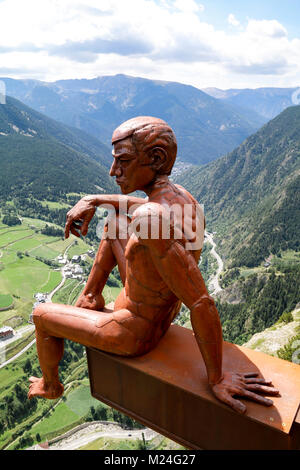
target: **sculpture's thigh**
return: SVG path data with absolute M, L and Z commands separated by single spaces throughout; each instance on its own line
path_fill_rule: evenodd
M 129 310 L 124 309 L 109 313 L 96 311 L 58 304 L 47 303 L 40 306 L 35 309 L 33 317 L 38 333 L 40 331 L 54 337 L 65 338 L 84 345 L 97 348 L 107 352 L 127 356 L 133 356 L 142 353 L 149 326 L 147 321 L 139 317 L 134 316 Z

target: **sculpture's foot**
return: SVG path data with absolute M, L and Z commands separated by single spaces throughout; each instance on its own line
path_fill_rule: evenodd
M 44 379 L 45 378 L 30 377 L 29 380 L 32 383 L 29 387 L 28 398 L 30 399 L 37 396 L 48 399 L 56 399 L 60 397 L 63 393 L 64 389 L 63 385 L 58 381 L 49 384 L 45 384 Z

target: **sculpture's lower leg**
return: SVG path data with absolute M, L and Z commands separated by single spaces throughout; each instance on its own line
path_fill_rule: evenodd
M 51 336 L 36 326 L 36 343 L 40 366 L 43 374 L 43 378 L 30 377 L 31 384 L 29 388 L 28 398 L 30 399 L 35 396 L 39 396 L 50 399 L 55 399 L 62 395 L 64 388 L 62 384 L 60 383 L 58 373 L 58 365 L 63 356 L 64 346 L 64 339 Z
M 58 371 L 58 366 L 64 352 L 64 338 L 86 345 L 94 346 L 107 351 L 127 355 L 127 350 L 130 355 L 136 344 L 135 336 L 127 330 L 121 327 L 117 320 L 118 316 L 109 320 L 109 313 L 101 311 L 104 306 L 103 299 L 101 294 L 109 274 L 117 263 L 123 284 L 125 284 L 125 270 L 126 262 L 124 254 L 127 238 L 123 236 L 119 238 L 121 227 L 127 220 L 127 216 L 116 216 L 116 237 L 111 239 L 106 236 L 102 239 L 87 283 L 77 302 L 75 307 L 48 303 L 39 305 L 35 310 L 33 315 L 36 329 L 37 350 L 41 369 L 43 374 L 42 378 L 33 377 L 29 379 L 31 383 L 28 397 L 40 396 L 46 398 L 57 398 L 62 395 L 64 389 L 59 380 Z M 118 342 L 121 334 L 123 345 Z
M 63 392 L 63 385 L 59 382 L 58 371 L 58 366 L 63 354 L 63 344 L 64 338 L 77 342 L 86 346 L 95 347 L 104 351 L 125 356 L 132 356 L 145 353 L 148 346 L 151 325 L 148 320 L 135 316 L 128 310 L 123 308 L 116 311 L 108 310 L 106 312 L 90 310 L 71 306 L 49 303 L 45 303 L 38 306 L 34 311 L 33 317 L 36 328 L 37 348 L 40 365 L 43 375 L 41 379 L 32 377 L 28 397 L 40 396 L 46 398 L 58 398 Z

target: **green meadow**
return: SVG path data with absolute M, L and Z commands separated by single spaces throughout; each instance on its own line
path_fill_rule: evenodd
M 76 425 L 80 419 L 88 413 L 91 406 L 98 407 L 100 402 L 91 396 L 90 389 L 87 379 L 80 385 L 75 387 L 75 388 L 65 395 L 65 400 L 63 400 L 52 410 L 51 414 L 43 419 L 31 428 L 31 433 L 34 434 L 38 433 L 42 436 L 47 437 L 55 432 L 72 424 Z M 104 403 L 102 407 L 107 407 Z
M 13 299 L 11 295 L 9 294 L 0 294 L 0 309 L 9 307 L 13 303 Z
M 60 272 L 51 271 L 47 265 L 31 257 L 24 256 L 23 258 L 18 258 L 6 265 L 4 269 L 0 273 L 0 292 L 6 293 L 25 299 L 32 299 L 34 294 L 40 291 L 49 292 L 60 283 L 61 277 Z

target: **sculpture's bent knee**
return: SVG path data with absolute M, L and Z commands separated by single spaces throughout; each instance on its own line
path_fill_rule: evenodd
M 41 303 L 34 309 L 33 314 L 33 321 L 36 326 L 39 326 L 41 322 L 42 317 L 47 313 L 47 304 L 45 303 Z

